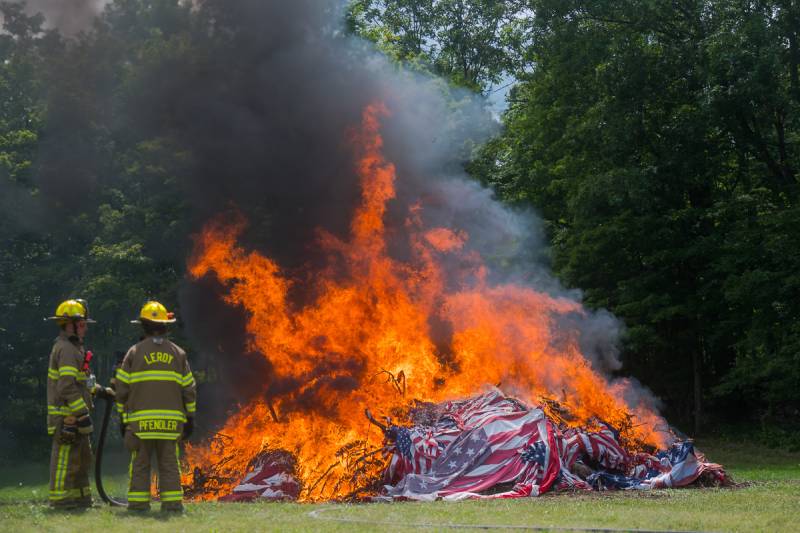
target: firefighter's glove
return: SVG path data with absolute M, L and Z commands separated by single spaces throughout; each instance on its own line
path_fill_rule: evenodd
M 103 387 L 99 385 L 95 385 L 93 392 L 98 398 L 105 400 L 111 400 L 115 399 L 115 392 L 113 388 L 107 387 Z
M 91 434 L 93 430 L 92 422 L 90 416 L 87 414 L 78 418 L 76 423 L 77 431 L 81 434 Z
M 76 424 L 76 417 L 70 416 L 65 418 L 59 436 L 59 442 L 62 444 L 69 444 L 73 443 L 76 439 L 78 430 Z
M 193 418 L 189 417 L 183 426 L 183 430 L 182 437 L 183 440 L 187 440 L 191 436 L 193 432 L 194 426 Z

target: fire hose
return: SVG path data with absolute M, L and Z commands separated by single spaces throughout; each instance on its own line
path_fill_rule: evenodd
M 112 506 L 127 507 L 127 503 L 123 501 L 117 500 L 106 493 L 103 483 L 102 476 L 102 460 L 104 447 L 111 414 L 114 401 L 113 397 L 103 397 L 106 403 L 97 444 L 97 449 L 95 457 L 95 481 L 98 493 L 103 501 Z

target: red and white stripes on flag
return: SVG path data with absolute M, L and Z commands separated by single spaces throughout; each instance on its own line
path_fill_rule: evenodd
M 505 483 L 520 482 L 514 489 L 520 495 L 543 492 L 549 489 L 558 477 L 561 466 L 556 441 L 556 430 L 541 409 L 527 409 L 518 402 L 505 397 L 497 390 L 467 401 L 447 403 L 440 421 L 444 429 L 442 440 L 437 439 L 433 428 L 414 428 L 411 432 L 411 449 L 407 449 L 407 436 L 401 435 L 388 472 L 388 479 L 398 481 L 387 486 L 387 495 L 416 499 L 429 499 L 439 497 L 454 499 L 474 497 L 477 493 Z M 524 456 L 523 452 L 536 444 L 541 451 Z
M 696 455 L 690 441 L 679 443 L 655 456 L 640 453 L 630 454 L 620 445 L 618 435 L 609 425 L 601 422 L 600 431 L 558 428 L 539 407 L 531 408 L 495 389 L 473 399 L 442 403 L 443 414 L 434 426 L 392 427 L 387 434 L 391 461 L 384 478 L 384 498 L 427 500 L 437 499 L 456 500 L 467 498 L 509 498 L 539 495 L 549 490 L 580 489 L 585 490 L 615 488 L 644 489 L 687 485 L 704 472 L 711 472 L 721 483 L 728 480 L 721 466 L 705 462 L 703 455 Z M 573 473 L 572 468 L 579 459 L 596 471 L 584 480 Z
M 618 441 L 618 437 L 612 429 L 604 424 L 599 432 L 586 432 L 575 429 L 571 429 L 564 432 L 564 448 L 562 455 L 565 467 L 570 470 L 578 458 L 587 458 L 594 463 L 609 469 L 622 470 L 626 468 L 630 458 L 628 453 L 622 448 Z

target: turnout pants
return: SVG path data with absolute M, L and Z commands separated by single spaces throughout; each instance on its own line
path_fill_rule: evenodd
M 92 460 L 91 446 L 89 436 L 78 434 L 72 442 L 67 443 L 61 442 L 61 424 L 57 424 L 51 452 L 50 471 L 49 500 L 52 507 L 73 507 L 77 506 L 86 507 L 91 506 L 92 502 L 89 481 L 89 471 Z
M 129 472 L 130 478 L 128 497 L 128 508 L 134 510 L 145 510 L 150 508 L 151 460 L 154 455 L 157 464 L 159 496 L 162 510 L 182 510 L 183 491 L 181 486 L 178 441 L 161 439 L 141 439 L 128 430 L 125 437 L 126 446 L 131 453 L 131 460 Z

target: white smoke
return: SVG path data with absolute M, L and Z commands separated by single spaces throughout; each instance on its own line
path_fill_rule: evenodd
M 14 0 L 10 3 L 26 3 L 25 11 L 30 15 L 41 13 L 45 18 L 44 28 L 49 29 L 57 29 L 64 35 L 71 36 L 90 28 L 95 17 L 101 13 L 105 6 L 110 0 Z

